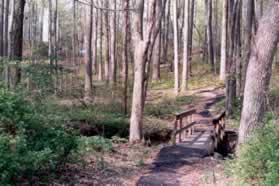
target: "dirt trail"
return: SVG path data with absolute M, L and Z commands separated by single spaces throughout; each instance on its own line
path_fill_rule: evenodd
M 135 184 L 136 185 L 160 186 L 164 185 L 168 186 L 193 185 L 203 185 L 201 178 L 204 171 L 208 168 L 212 167 L 214 163 L 212 162 L 210 157 L 207 157 L 208 151 L 200 149 L 191 148 L 178 145 L 179 146 L 169 146 L 169 145 L 162 148 L 158 154 L 156 158 L 150 167 L 148 172 L 140 176 Z M 194 119 L 197 123 L 205 125 L 209 124 L 216 113 L 213 113 L 213 106 L 218 102 L 224 99 L 224 94 L 222 89 L 210 89 L 199 90 L 191 93 L 201 98 L 198 104 L 191 107 L 185 105 L 185 110 L 190 108 L 194 108 L 197 110 L 197 114 L 194 117 Z

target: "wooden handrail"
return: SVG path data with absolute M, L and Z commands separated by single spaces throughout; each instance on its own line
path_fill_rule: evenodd
M 225 134 L 225 127 L 226 123 L 225 122 L 226 112 L 224 109 L 219 115 L 212 120 L 212 123 L 214 126 L 213 134 L 214 148 L 217 148 L 220 142 L 222 142 L 224 138 Z
M 226 116 L 226 112 L 224 109 L 218 116 L 214 118 L 212 122 L 213 124 L 217 124 L 220 120 Z
M 191 109 L 193 110 L 190 110 L 183 112 L 178 113 L 174 114 L 176 115 L 176 120 L 178 120 L 182 118 L 184 118 L 197 112 L 196 111 L 195 109 Z
M 184 131 L 185 130 L 186 130 L 192 127 L 197 123 L 195 121 L 191 123 L 184 127 L 180 129 L 178 129 L 172 133 L 176 135 Z
M 191 109 L 191 110 L 175 114 L 175 118 L 174 127 L 172 135 L 172 143 L 175 144 L 176 144 L 176 136 L 179 135 L 179 141 L 183 140 L 182 139 L 182 135 L 183 131 L 186 131 L 189 133 L 187 134 L 192 134 L 192 133 L 194 130 L 194 125 L 197 123 L 192 121 L 193 120 L 192 115 L 196 113 L 196 111 L 195 109 Z M 186 119 L 186 126 L 183 126 L 183 119 Z M 185 135 L 187 135 L 186 132 L 185 133 Z

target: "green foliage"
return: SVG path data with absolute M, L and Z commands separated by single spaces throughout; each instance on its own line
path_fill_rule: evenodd
M 145 109 L 145 114 L 149 116 L 155 117 L 161 119 L 165 119 L 173 117 L 176 112 L 180 112 L 181 110 L 179 106 L 192 104 L 195 100 L 195 98 L 191 96 L 179 96 L 179 97 L 172 99 L 167 99 L 162 101 L 158 103 L 150 103 L 146 104 Z
M 75 107 L 70 109 L 67 113 L 69 116 L 70 120 L 74 122 L 74 125 L 80 125 L 80 122 L 84 122 L 86 123 L 90 126 L 96 128 L 99 132 L 99 133 L 95 135 L 102 135 L 107 138 L 111 138 L 113 136 L 117 136 L 122 137 L 124 138 L 128 136 L 129 128 L 129 122 L 127 116 L 126 116 L 121 113 L 110 112 L 114 110 L 114 109 L 107 105 L 105 110 L 105 106 L 100 106 L 96 104 L 97 105 L 89 106 L 88 108 L 80 107 Z
M 33 55 L 43 57 L 48 57 L 48 45 L 46 43 L 42 42 L 40 42 L 36 47 L 32 49 L 33 51 Z
M 28 100 L 24 99 L 23 95 L 16 93 L 10 92 L 2 88 L 0 90 L 0 170 L 0 183 L 4 184 L 8 184 L 22 178 L 27 178 L 40 173 L 40 171 L 52 169 L 54 170 L 60 165 L 66 161 L 68 156 L 77 148 L 77 144 L 75 136 L 61 126 L 58 117 L 41 112 L 43 109 L 38 108 L 38 105 L 33 103 Z
M 101 136 L 86 137 L 82 136 L 84 137 L 80 137 L 79 142 L 79 148 L 80 152 L 85 153 L 97 151 L 98 152 L 107 152 L 112 150 L 113 149 L 111 140 L 105 138 Z
M 232 173 L 242 185 L 256 185 L 273 186 L 278 185 L 279 181 L 279 127 L 275 122 L 269 122 L 264 128 L 256 132 L 256 134 L 251 138 L 247 144 L 241 146 L 238 158 L 232 161 L 229 165 L 230 174 Z
M 144 114 L 151 116 L 162 119 L 167 118 L 173 117 L 173 114 L 180 109 L 179 108 L 177 105 L 176 105 L 170 100 L 165 100 L 167 101 L 163 101 L 157 104 L 151 104 L 153 103 L 147 104 L 146 104 L 144 112 L 146 113 Z

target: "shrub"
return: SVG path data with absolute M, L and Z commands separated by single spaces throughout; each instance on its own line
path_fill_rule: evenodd
M 174 116 L 174 113 L 180 110 L 179 107 L 170 100 L 165 100 L 159 103 L 153 104 L 152 103 L 146 104 L 144 112 L 147 115 L 155 117 L 161 119 L 170 118 Z
M 80 136 L 79 143 L 79 149 L 81 153 L 85 153 L 95 151 L 99 152 L 102 151 L 111 151 L 112 149 L 112 144 L 111 140 L 105 138 L 101 136 L 83 137 L 85 136 L 81 137 Z
M 27 179 L 34 175 L 38 175 L 42 171 L 53 169 L 56 169 L 60 165 L 66 161 L 68 156 L 77 148 L 77 144 L 75 136 L 65 130 L 57 118 L 60 118 L 52 115 L 41 112 L 43 109 L 38 108 L 38 106 L 30 101 L 25 99 L 22 95 L 8 91 L 0 87 L 0 167 L 0 181 L 3 185 L 15 182 L 22 178 Z
M 256 132 L 256 133 L 249 141 L 249 142 L 241 147 L 239 153 L 239 157 L 230 164 L 231 173 L 239 180 L 241 181 L 242 185 L 260 185 L 273 186 L 279 184 L 279 134 L 279 126 L 273 122 L 269 122 L 262 130 Z

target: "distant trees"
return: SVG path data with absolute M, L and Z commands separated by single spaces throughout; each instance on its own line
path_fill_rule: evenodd
M 262 121 L 264 116 L 267 96 L 268 94 L 269 85 L 272 72 L 272 64 L 275 53 L 279 40 L 279 2 L 274 0 L 269 2 L 269 5 L 264 15 L 260 20 L 255 40 L 252 45 L 249 62 L 247 70 L 246 81 L 244 93 L 243 109 L 242 109 L 240 126 L 239 131 L 239 143 L 245 143 L 253 131 L 254 129 L 262 127 L 263 125 Z

